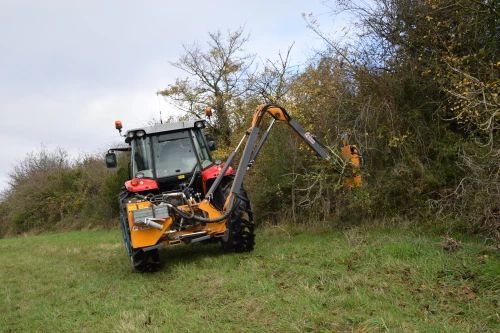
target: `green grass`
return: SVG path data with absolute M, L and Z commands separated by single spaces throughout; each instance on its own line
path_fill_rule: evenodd
M 166 266 L 155 274 L 131 274 L 119 231 L 90 231 L 0 240 L 0 331 L 7 332 L 175 332 L 450 332 L 500 332 L 500 254 L 479 238 L 465 237 L 461 239 L 461 248 L 454 252 L 446 252 L 437 244 L 443 240 L 397 229 L 383 231 L 355 229 L 342 232 L 319 228 L 302 232 L 295 229 L 264 228 L 257 231 L 257 245 L 254 252 L 241 254 L 223 254 L 218 244 L 182 246 L 160 251 Z

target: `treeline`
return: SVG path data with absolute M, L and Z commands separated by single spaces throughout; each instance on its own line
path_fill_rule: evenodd
M 128 176 L 127 161 L 122 161 L 122 168 L 112 171 L 106 169 L 101 155 L 86 155 L 75 158 L 70 156 L 68 152 L 62 149 L 50 150 L 42 145 L 18 163 L 8 175 L 9 179 L 9 188 L 2 193 L 2 199 L 0 203 L 0 237 L 25 233 L 32 231 L 58 231 L 100 227 L 101 228 L 115 228 L 119 210 L 117 199 L 117 195 Z
M 185 71 L 188 78 L 180 78 L 159 93 L 170 103 L 187 113 L 185 117 L 201 117 L 208 106 L 213 110 L 209 131 L 219 139 L 218 157 L 226 157 L 230 147 L 234 147 L 249 126 L 255 106 L 262 103 L 278 103 L 284 106 L 298 122 L 334 150 L 338 151 L 341 134 L 346 130 L 365 155 L 364 187 L 346 190 L 342 178 L 320 163 L 286 127 L 277 124 L 246 182 L 257 221 L 306 223 L 319 220 L 341 225 L 375 220 L 408 221 L 438 231 L 482 232 L 498 240 L 500 236 L 500 166 L 499 125 L 500 101 L 498 97 L 500 82 L 500 2 L 496 0 L 385 0 L 369 2 L 343 0 L 329 2 L 333 13 L 350 13 L 354 19 L 345 37 L 325 34 L 312 16 L 304 16 L 310 29 L 324 39 L 326 47 L 301 67 L 293 66 L 289 49 L 275 61 L 265 60 L 257 63 L 256 55 L 243 51 L 248 38 L 243 30 L 210 33 L 206 47 L 197 43 L 185 47 L 185 52 L 173 65 Z M 51 219 L 63 221 L 72 209 L 75 216 L 112 216 L 111 193 L 116 193 L 116 173 L 105 171 L 101 158 L 89 157 L 57 169 L 60 174 L 51 182 L 64 189 L 72 183 L 73 196 L 64 200 L 59 189 L 50 195 L 40 193 L 37 198 L 53 201 L 45 214 Z M 19 183 L 13 183 L 0 207 L 8 217 L 1 220 L 4 227 L 10 223 L 18 230 L 29 229 L 25 217 L 34 215 L 40 205 L 33 193 L 20 191 Z M 93 167 L 95 173 L 103 177 L 98 189 L 86 176 Z M 48 173 L 33 176 L 49 178 Z

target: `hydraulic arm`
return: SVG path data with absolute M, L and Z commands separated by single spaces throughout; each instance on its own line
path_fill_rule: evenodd
M 205 199 L 210 200 L 214 190 L 217 188 L 226 170 L 232 162 L 237 151 L 243 142 L 246 136 L 248 136 L 248 140 L 246 144 L 237 170 L 235 176 L 231 191 L 231 195 L 227 198 L 225 210 L 230 210 L 234 196 L 239 193 L 241 188 L 246 171 L 253 164 L 269 134 L 271 129 L 276 121 L 280 121 L 286 123 L 316 154 L 324 159 L 327 165 L 331 167 L 338 173 L 347 177 L 346 186 L 361 186 L 361 177 L 357 172 L 364 167 L 364 161 L 362 155 L 355 145 L 349 145 L 347 134 L 344 133 L 342 154 L 344 158 L 340 157 L 334 151 L 327 152 L 328 147 L 321 143 L 318 139 L 308 132 L 296 121 L 292 118 L 284 108 L 276 104 L 266 104 L 258 107 L 253 116 L 252 125 L 247 131 L 236 148 L 230 155 L 221 172 L 207 193 Z M 270 114 L 273 118 L 272 122 L 255 147 L 264 116 L 266 113 Z

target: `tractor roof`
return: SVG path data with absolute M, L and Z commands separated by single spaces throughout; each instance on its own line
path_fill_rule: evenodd
M 192 128 L 197 128 L 196 123 L 203 122 L 203 127 L 205 127 L 205 120 L 190 120 L 188 121 L 184 121 L 172 123 L 158 124 L 153 124 L 153 125 L 140 128 L 131 129 L 127 131 L 127 135 L 130 132 L 135 132 L 141 130 L 145 131 L 146 135 L 151 134 L 165 132 L 173 131 Z

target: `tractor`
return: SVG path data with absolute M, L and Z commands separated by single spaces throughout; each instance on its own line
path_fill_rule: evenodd
M 284 122 L 320 157 L 337 172 L 347 178 L 346 186 L 361 186 L 359 171 L 363 168 L 363 156 L 355 145 L 349 145 L 347 134 L 343 139 L 342 157 L 332 151 L 295 121 L 284 108 L 276 104 L 259 105 L 254 114 L 251 127 L 247 130 L 225 163 L 212 159 L 211 152 L 218 148 L 215 139 L 204 133 L 208 121 L 203 119 L 153 125 L 129 130 L 123 136 L 121 121 L 115 121 L 115 127 L 125 139 L 127 147 L 109 149 L 105 157 L 107 168 L 117 167 L 116 151 L 130 151 L 129 178 L 119 195 L 123 238 L 133 272 L 154 272 L 160 268 L 159 248 L 201 242 L 219 241 L 226 252 L 244 252 L 253 250 L 255 243 L 255 229 L 250 202 L 243 185 L 243 179 L 247 171 L 254 163 L 275 122 Z M 269 126 L 259 138 L 259 133 L 266 113 L 273 117 Z M 246 143 L 236 170 L 231 167 L 236 154 L 246 139 Z

